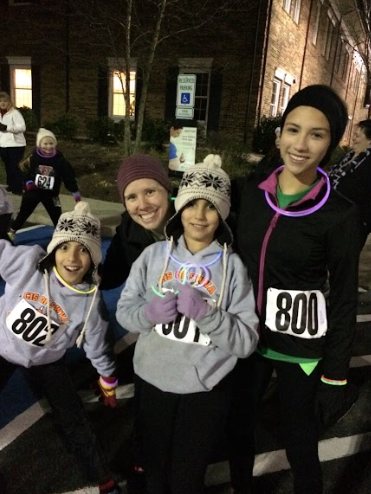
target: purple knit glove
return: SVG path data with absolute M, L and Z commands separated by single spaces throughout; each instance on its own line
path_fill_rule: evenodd
M 36 186 L 34 182 L 30 180 L 31 181 L 27 181 L 25 185 L 25 188 L 27 191 L 32 190 L 36 188 Z
M 193 320 L 197 322 L 205 316 L 209 312 L 210 308 L 209 304 L 204 299 L 201 293 L 197 289 L 193 287 L 188 284 L 182 284 L 178 283 L 175 289 L 179 291 L 177 298 L 177 306 L 178 312 Z
M 149 322 L 153 324 L 165 324 L 174 321 L 178 314 L 177 307 L 177 299 L 175 293 L 171 292 L 167 292 L 165 297 L 155 296 L 150 302 L 145 305 L 144 309 L 144 313 Z
M 81 199 L 81 194 L 78 192 L 73 192 L 72 194 L 74 199 L 76 203 L 80 201 L 81 201 L 82 197 Z

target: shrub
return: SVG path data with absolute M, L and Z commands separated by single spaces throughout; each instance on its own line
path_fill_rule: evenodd
M 161 119 L 156 119 L 146 118 L 143 123 L 142 138 L 143 141 L 146 142 L 147 147 L 160 151 L 164 151 L 164 143 L 169 142 L 170 136 L 169 132 L 171 124 L 169 121 Z
M 86 126 L 89 139 L 95 142 L 102 144 L 107 144 L 115 141 L 114 137 L 114 128 L 115 124 L 114 120 L 107 116 L 96 119 L 88 121 Z
M 70 113 L 66 113 L 61 115 L 57 120 L 53 121 L 47 121 L 44 123 L 44 127 L 53 132 L 59 138 L 68 139 L 66 140 L 71 140 L 76 137 L 78 126 L 78 120 L 76 116 Z
M 254 129 L 253 138 L 253 151 L 259 153 L 266 154 L 270 151 L 275 148 L 275 130 L 280 124 L 282 117 L 265 117 L 263 116 L 261 120 L 259 125 Z
M 31 108 L 24 106 L 19 108 L 18 109 L 24 118 L 26 125 L 26 130 L 29 131 L 35 131 L 38 129 L 39 125 L 38 120 L 35 113 Z

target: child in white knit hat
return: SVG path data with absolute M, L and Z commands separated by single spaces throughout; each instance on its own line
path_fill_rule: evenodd
M 74 171 L 71 165 L 64 156 L 57 148 L 57 140 L 54 133 L 44 128 L 39 128 L 36 139 L 36 147 L 30 156 L 21 161 L 20 166 L 24 176 L 24 191 L 22 198 L 20 209 L 15 219 L 11 223 L 11 227 L 9 237 L 14 240 L 16 232 L 20 229 L 39 204 L 42 203 L 55 226 L 62 212 L 59 196 L 61 184 L 63 183 L 68 191 L 71 192 L 76 202 L 80 201 L 81 199 Z
M 115 363 L 110 346 L 106 340 L 107 322 L 102 309 L 102 303 L 98 288 L 99 283 L 98 268 L 102 258 L 99 220 L 91 214 L 89 205 L 85 202 L 79 202 L 73 211 L 61 215 L 46 253 L 40 246 L 12 246 L 7 240 L 0 240 L 0 275 L 6 283 L 5 293 L 0 299 L 0 388 L 2 390 L 17 367 L 23 367 L 45 394 L 52 409 L 56 423 L 64 433 L 76 457 L 86 471 L 89 481 L 98 483 L 101 494 L 117 494 L 121 492 L 111 475 L 99 444 L 91 428 L 70 377 L 64 358 L 66 351 L 75 344 L 82 346 L 100 376 L 98 381 L 105 405 L 116 406 L 115 388 L 117 384 Z
M 133 265 L 118 304 L 116 316 L 120 324 L 130 331 L 140 334 L 134 356 L 136 382 L 140 387 L 138 422 L 143 443 L 144 461 L 148 492 L 185 492 L 195 494 L 204 493 L 204 477 L 211 453 L 220 439 L 230 404 L 231 383 L 229 375 L 239 358 L 248 357 L 256 348 L 258 337 L 253 290 L 242 261 L 231 249 L 232 235 L 226 221 L 230 211 L 230 179 L 221 168 L 221 158 L 217 155 L 208 155 L 203 162 L 190 167 L 184 173 L 175 202 L 175 213 L 164 228 L 167 241 L 157 242 L 147 248 Z

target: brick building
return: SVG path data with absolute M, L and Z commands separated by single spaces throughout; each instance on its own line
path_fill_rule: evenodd
M 365 97 L 367 84 L 367 69 L 360 54 L 364 49 L 365 32 L 355 0 L 238 0 L 210 21 L 182 35 L 182 16 L 165 18 L 163 33 L 170 28 L 170 23 L 179 22 L 174 30 L 176 34 L 159 44 L 150 77 L 145 118 L 175 118 L 177 74 L 182 73 L 197 74 L 195 106 L 195 119 L 203 124 L 208 133 L 213 131 L 240 141 L 249 141 L 253 129 L 262 118 L 281 115 L 291 95 L 302 87 L 314 83 L 330 84 L 347 101 L 350 123 L 344 142 L 349 139 L 353 123 L 368 116 Z M 91 7 L 95 0 L 3 0 L 0 6 L 2 25 L 0 33 L 0 87 L 11 94 L 17 106 L 31 106 L 41 123 L 50 121 L 69 111 L 79 118 L 79 134 L 84 135 L 86 122 L 104 115 L 119 121 L 124 113 L 124 103 L 118 74 L 123 71 L 124 42 L 121 34 L 113 24 L 110 34 L 114 33 L 115 43 L 107 38 L 108 8 L 115 8 L 115 22 L 124 16 L 124 2 L 114 0 L 100 3 L 100 18 L 93 19 Z M 143 43 L 133 47 L 131 54 L 130 113 L 134 121 L 140 99 L 148 47 Z M 142 34 L 146 22 L 153 21 L 153 14 L 142 1 L 142 24 L 137 34 Z M 190 9 L 203 2 L 183 1 Z M 219 0 L 213 5 L 223 5 Z

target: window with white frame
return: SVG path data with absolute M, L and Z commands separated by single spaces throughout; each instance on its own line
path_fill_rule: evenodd
M 31 59 L 30 57 L 7 57 L 10 70 L 10 91 L 11 97 L 16 107 L 21 107 L 25 106 L 32 109 L 32 82 Z
M 195 100 L 194 105 L 194 119 L 202 123 L 207 127 L 207 120 L 210 91 L 210 79 L 213 59 L 209 58 L 199 58 L 195 59 L 191 58 L 185 58 L 178 61 L 180 73 L 196 74 Z
M 317 0 L 315 16 L 313 31 L 312 43 L 315 45 L 317 44 L 319 29 L 320 24 L 321 14 L 322 7 L 324 0 Z
M 124 61 L 120 59 L 120 60 L 109 58 L 108 63 L 110 72 L 109 77 L 109 109 L 108 113 L 111 118 L 115 120 L 121 120 L 125 117 L 126 111 L 125 93 L 126 89 L 126 74 L 122 67 L 124 66 Z M 129 114 L 131 119 L 135 118 L 136 86 L 136 61 L 132 60 L 131 63 L 129 88 L 130 94 L 130 103 Z
M 301 0 L 283 0 L 283 7 L 286 12 L 291 16 L 296 23 L 300 22 L 299 21 L 301 2 Z
M 274 78 L 273 83 L 271 99 L 270 108 L 270 117 L 276 117 L 278 114 L 279 102 L 280 98 L 281 86 L 281 82 L 278 78 Z
M 345 80 L 346 80 L 348 72 L 348 70 L 350 59 L 350 54 L 348 50 L 349 49 L 345 49 L 342 56 L 341 63 L 340 74 L 342 79 Z
M 336 56 L 334 67 L 335 73 L 339 74 L 341 66 L 341 62 L 344 55 L 345 50 L 346 52 L 346 47 L 343 34 L 341 35 L 338 41 Z
M 291 85 L 285 83 L 283 84 L 282 93 L 280 107 L 280 114 L 282 115 L 284 112 L 286 108 L 290 98 Z
M 275 117 L 283 114 L 287 106 L 288 102 L 290 98 L 291 88 L 295 82 L 295 78 L 291 74 L 280 68 L 276 68 L 274 76 L 272 90 L 270 105 L 269 116 L 271 117 Z
M 326 20 L 325 35 L 324 42 L 322 50 L 322 53 L 326 60 L 329 60 L 331 51 L 331 49 L 334 37 L 336 21 L 336 18 L 332 11 L 328 10 Z

